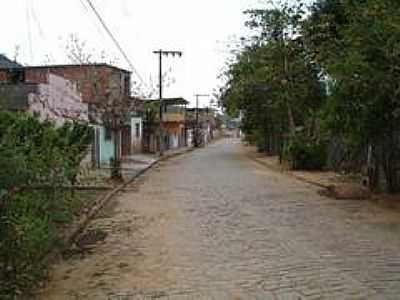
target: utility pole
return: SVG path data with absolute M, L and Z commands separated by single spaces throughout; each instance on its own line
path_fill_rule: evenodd
M 195 94 L 196 100 L 196 119 L 195 132 L 194 145 L 195 147 L 199 147 L 199 97 L 208 97 L 211 95 L 207 94 Z
M 177 56 L 181 57 L 183 53 L 180 51 L 167 51 L 160 49 L 161 50 L 153 51 L 153 53 L 158 55 L 159 57 L 159 99 L 160 105 L 159 109 L 160 127 L 159 142 L 160 152 L 160 156 L 164 155 L 163 154 L 164 146 L 164 139 L 163 118 L 163 109 L 164 109 L 162 100 L 163 98 L 163 94 L 162 96 L 163 91 L 162 82 L 163 84 L 162 63 L 162 57 L 164 56 L 168 56 L 170 55 L 174 57 Z

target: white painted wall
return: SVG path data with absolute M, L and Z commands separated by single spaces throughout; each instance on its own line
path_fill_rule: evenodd
M 170 134 L 170 147 L 171 149 L 175 149 L 179 148 L 179 138 L 177 134 Z
M 88 121 L 88 105 L 82 102 L 81 96 L 77 89 L 76 85 L 67 80 L 62 77 L 53 74 L 49 74 L 48 83 L 44 84 L 39 84 L 38 91 L 39 92 L 30 94 L 28 99 L 29 105 L 29 112 L 33 113 L 38 115 L 39 119 L 44 120 L 53 120 L 58 126 L 69 120 Z
M 136 117 L 135 118 L 131 118 L 131 130 L 132 144 L 132 148 L 134 153 L 138 153 L 142 151 L 142 145 L 143 127 L 143 123 L 142 118 Z M 137 133 L 137 129 L 138 127 L 138 131 Z

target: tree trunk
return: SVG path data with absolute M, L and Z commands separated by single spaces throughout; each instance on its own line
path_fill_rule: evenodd
M 113 130 L 114 158 L 111 163 L 111 178 L 114 180 L 122 180 L 121 165 L 121 158 L 119 154 L 119 132 L 118 128 Z
M 287 106 L 288 115 L 289 127 L 290 133 L 293 135 L 295 135 L 295 127 L 296 129 L 294 118 L 292 109 L 290 104 L 288 100 L 288 98 L 286 102 Z
M 381 164 L 381 157 L 379 149 L 379 146 L 375 144 L 371 144 L 367 147 L 369 147 L 368 152 L 367 167 L 368 179 L 369 187 L 371 191 L 377 191 L 379 187 L 380 168 Z
M 399 191 L 399 188 L 397 172 L 397 162 L 396 151 L 397 147 L 394 135 L 394 131 L 392 127 L 388 137 L 383 142 L 383 146 L 381 150 L 382 152 L 382 159 L 383 167 L 385 175 L 387 190 L 390 193 L 395 193 Z

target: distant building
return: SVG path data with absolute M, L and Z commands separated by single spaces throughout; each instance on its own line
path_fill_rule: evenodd
M 145 112 L 144 132 L 143 147 L 145 151 L 154 153 L 160 151 L 160 139 L 161 127 L 163 134 L 163 150 L 169 150 L 181 148 L 187 145 L 186 118 L 186 106 L 189 102 L 182 98 L 166 98 L 162 100 L 163 105 L 162 118 L 162 122 L 160 122 L 160 115 L 159 110 L 160 104 L 160 100 L 144 100 L 142 101 L 152 108 Z
M 194 136 L 196 132 L 196 127 L 199 137 L 199 144 L 205 145 L 213 139 L 215 135 L 215 131 L 217 127 L 216 115 L 216 111 L 212 108 L 205 107 L 207 108 L 190 108 L 186 109 L 186 125 L 188 132 L 188 143 L 193 145 L 194 141 Z

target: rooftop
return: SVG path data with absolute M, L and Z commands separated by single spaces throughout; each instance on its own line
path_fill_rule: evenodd
M 1 59 L 2 55 L 0 55 L 0 69 L 22 67 L 26 69 L 39 69 L 60 68 L 75 68 L 96 67 L 105 67 L 110 68 L 127 73 L 132 73 L 129 71 L 109 64 L 103 63 L 83 64 L 61 64 L 49 65 L 29 66 L 23 66 L 15 63 L 6 58 L 9 62 L 16 64 L 17 66 L 11 67 L 7 67 L 7 66 L 2 64 L 2 60 Z
M 202 108 L 198 107 L 200 108 L 187 108 L 186 111 L 191 112 L 196 112 L 197 109 L 200 112 L 206 112 L 217 111 L 214 108 L 210 107 L 200 107 Z
M 177 98 L 163 98 L 162 101 L 164 104 L 169 105 L 185 105 L 189 104 L 189 100 L 188 102 L 186 99 L 179 97 Z M 158 102 L 161 100 L 157 99 L 144 99 L 141 101 L 148 102 Z
M 6 55 L 0 54 L 0 68 L 6 69 L 19 68 L 23 67 L 22 65 L 17 63 L 18 62 L 13 61 L 5 56 Z

